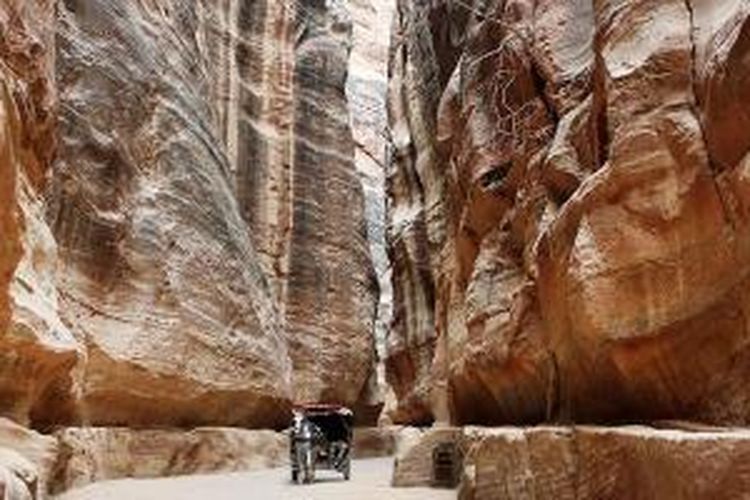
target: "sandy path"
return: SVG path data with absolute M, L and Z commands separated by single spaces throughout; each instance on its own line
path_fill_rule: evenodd
M 456 500 L 456 491 L 421 488 L 390 488 L 393 458 L 379 458 L 353 461 L 351 481 L 344 481 L 339 474 L 328 471 L 318 471 L 316 483 L 311 485 L 295 485 L 290 482 L 288 469 L 277 469 L 220 475 L 193 476 L 145 480 L 121 480 L 98 483 L 63 495 L 57 500 L 248 500 L 252 499 L 263 500 L 425 500 Z

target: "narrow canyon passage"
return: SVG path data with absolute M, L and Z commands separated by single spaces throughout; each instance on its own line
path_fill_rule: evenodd
M 359 460 L 354 462 L 352 480 L 347 482 L 334 473 L 321 473 L 320 478 L 315 484 L 299 486 L 289 482 L 287 469 L 273 469 L 255 472 L 223 475 L 147 480 L 125 480 L 101 483 L 61 496 L 59 500 L 180 500 L 191 498 L 210 498 L 214 500 L 238 500 L 257 499 L 290 500 L 341 500 L 364 499 L 413 500 L 451 500 L 456 498 L 455 491 L 424 488 L 394 488 L 389 484 L 392 473 L 392 460 L 388 458 Z
M 174 498 L 255 492 L 262 497 L 526 499 L 587 498 L 701 499 L 745 498 L 750 490 L 750 180 L 750 0 L 0 0 L 0 500 L 67 498 Z M 334 463 L 352 447 L 355 460 L 352 482 L 325 481 L 296 488 L 285 480 L 291 454 L 301 460 L 289 438 L 291 424 Z M 322 448 L 323 423 L 307 426 L 314 411 L 338 415 L 346 424 L 331 448 Z

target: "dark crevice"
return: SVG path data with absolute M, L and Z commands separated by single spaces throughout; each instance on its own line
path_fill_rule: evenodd
M 685 0 L 685 4 L 689 18 L 689 36 L 691 55 L 690 69 L 691 73 L 691 81 L 694 99 L 693 104 L 696 108 L 696 112 L 700 108 L 698 86 L 698 79 L 696 63 L 697 61 L 697 51 L 696 42 L 694 37 L 695 25 L 695 15 L 690 0 Z M 699 119 L 701 115 L 697 115 Z
M 537 95 L 543 104 L 550 120 L 553 121 L 556 127 L 559 122 L 560 118 L 556 108 L 552 102 L 550 102 L 546 89 L 547 87 L 547 83 L 542 74 L 534 57 L 530 54 L 527 55 L 531 60 L 530 74 L 533 86 Z
M 548 348 L 548 353 L 550 361 L 550 372 L 546 397 L 546 421 L 550 422 L 554 421 L 559 413 L 560 407 L 560 371 L 556 353 Z
M 510 160 L 499 165 L 494 166 L 482 175 L 479 180 L 481 187 L 485 190 L 489 190 L 494 191 L 501 186 L 509 171 L 512 165 Z
M 435 59 L 438 63 L 440 86 L 441 90 L 445 88 L 463 51 L 463 37 L 456 37 L 452 30 L 455 25 L 458 31 L 463 32 L 470 16 L 464 9 L 460 9 L 458 13 L 452 13 L 445 3 L 438 7 L 430 10 L 428 17 L 428 24 L 430 31 L 432 47 L 435 54 Z
M 699 78 L 697 68 L 697 46 L 695 38 L 695 13 L 690 0 L 685 0 L 685 5 L 689 18 L 689 38 L 691 55 L 690 64 L 690 73 L 692 93 L 693 95 L 690 104 L 691 110 L 697 122 L 699 127 L 709 169 L 711 173 L 717 197 L 722 207 L 723 216 L 726 222 L 733 231 L 737 229 L 734 222 L 728 201 L 724 195 L 721 185 L 717 176 L 725 169 L 722 166 L 717 164 L 712 158 L 709 149 L 708 137 L 701 111 L 701 104 L 699 88 Z
M 592 110 L 593 118 L 591 122 L 594 129 L 592 136 L 595 142 L 594 151 L 594 167 L 597 171 L 604 166 L 609 160 L 609 151 L 611 139 L 609 132 L 609 125 L 607 111 L 606 94 L 604 72 L 604 63 L 598 50 L 597 49 L 595 57 L 594 79 L 593 86 L 593 99 Z
M 690 63 L 690 74 L 692 94 L 692 98 L 690 102 L 690 107 L 699 125 L 704 146 L 708 162 L 712 172 L 719 173 L 722 169 L 711 158 L 708 147 L 708 139 L 701 113 L 701 102 L 699 88 L 699 79 L 697 69 L 697 46 L 695 38 L 695 14 L 690 0 L 685 0 L 685 5 L 689 18 Z

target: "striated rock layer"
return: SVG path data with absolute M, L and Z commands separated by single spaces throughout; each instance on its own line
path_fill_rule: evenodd
M 367 399 L 367 382 L 374 372 L 374 347 L 373 332 L 377 287 L 367 242 L 366 224 L 363 212 L 363 192 L 354 166 L 354 144 L 350 127 L 348 105 L 345 92 L 351 35 L 351 20 L 343 2 L 313 2 L 298 14 L 299 33 L 296 40 L 294 153 L 292 180 L 292 225 L 289 244 L 286 292 L 286 324 L 290 337 L 294 374 L 294 392 L 296 400 L 327 400 L 352 404 L 362 398 Z
M 58 294 L 55 285 L 57 264 L 57 246 L 44 217 L 43 197 L 55 149 L 55 109 L 57 98 L 54 69 L 55 53 L 54 43 L 55 3 L 46 0 L 0 2 L 0 413 L 25 423 L 32 419 L 66 418 L 70 414 L 72 381 L 70 373 L 79 356 L 75 340 L 59 318 Z
M 394 271 L 395 320 L 389 343 L 388 371 L 400 403 L 394 414 L 399 421 L 450 420 L 457 423 L 530 422 L 552 419 L 596 420 L 683 417 L 715 422 L 746 423 L 750 418 L 750 396 L 743 382 L 750 371 L 746 289 L 750 266 L 745 187 L 750 131 L 746 124 L 750 68 L 750 7 L 744 1 L 641 0 L 551 2 L 445 0 L 429 4 L 400 1 L 391 53 L 390 116 L 395 154 L 389 178 L 389 242 Z
M 207 98 L 208 75 L 222 68 L 212 68 L 203 46 L 196 7 L 183 1 L 174 8 L 102 1 L 69 2 L 59 10 L 57 71 L 61 102 L 59 159 L 56 164 L 50 216 L 64 265 L 58 284 L 66 307 L 66 319 L 88 352 L 83 379 L 83 420 L 111 424 L 197 423 L 216 422 L 263 425 L 275 424 L 288 397 L 290 364 L 275 302 L 252 245 L 233 192 L 228 163 L 214 124 L 211 103 Z
M 387 116 L 388 49 L 390 39 L 384 35 L 390 32 L 395 4 L 395 0 L 350 0 L 348 6 L 352 19 L 352 46 L 346 90 L 355 149 L 355 166 L 364 190 L 368 245 L 379 289 L 379 299 L 375 324 L 375 347 L 378 359 L 377 370 L 370 378 L 369 400 L 363 399 L 355 414 L 376 420 L 385 402 L 394 399 L 391 394 L 384 391 L 386 387 L 384 363 L 386 334 L 392 317 L 392 298 L 390 268 L 385 237 L 386 214 L 385 177 L 388 159 Z
M 375 360 L 373 329 L 377 289 L 367 241 L 363 192 L 357 173 L 346 91 L 353 24 L 343 3 L 312 0 L 290 2 L 186 0 L 175 1 L 39 0 L 28 2 L 5 1 L 0 8 L 0 111 L 3 117 L 0 138 L 0 233 L 0 414 L 40 426 L 75 421 L 103 425 L 214 425 L 280 426 L 286 423 L 292 401 L 320 400 L 350 404 L 372 401 Z

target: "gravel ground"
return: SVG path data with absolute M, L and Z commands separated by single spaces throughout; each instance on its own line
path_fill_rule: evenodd
M 288 469 L 274 469 L 244 473 L 138 480 L 129 479 L 97 483 L 58 497 L 58 500 L 216 500 L 371 500 L 456 500 L 456 491 L 421 488 L 392 488 L 390 484 L 393 462 L 392 458 L 355 460 L 352 465 L 352 477 L 350 481 L 344 481 L 340 474 L 329 471 L 319 471 L 316 475 L 316 483 L 309 485 L 296 485 L 291 483 Z

